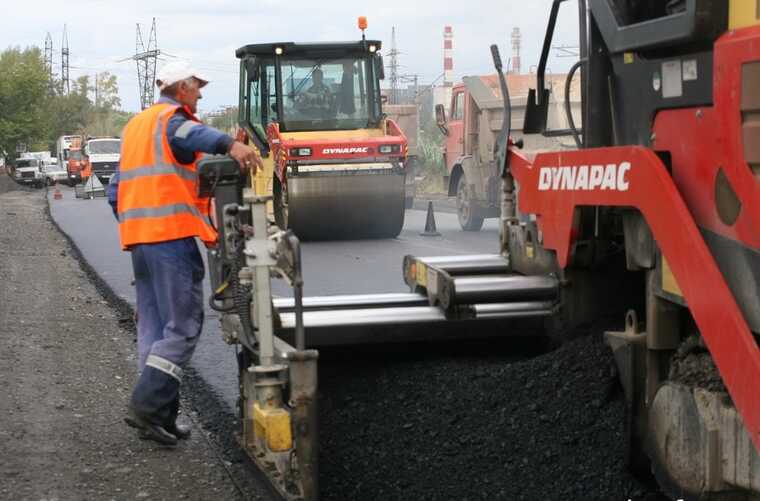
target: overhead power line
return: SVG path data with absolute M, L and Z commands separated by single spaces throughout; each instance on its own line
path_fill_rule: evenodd
M 140 24 L 136 24 L 136 53 L 132 56 L 120 61 L 134 60 L 137 65 L 139 93 L 141 109 L 143 110 L 151 106 L 154 102 L 155 90 L 155 82 L 156 66 L 158 57 L 161 53 L 157 45 L 156 24 L 156 20 L 154 17 L 146 46 L 142 34 Z

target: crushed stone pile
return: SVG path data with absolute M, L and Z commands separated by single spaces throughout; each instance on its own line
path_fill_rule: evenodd
M 370 499 L 394 500 L 597 499 L 602 500 L 655 499 L 648 489 L 632 477 L 625 468 L 625 402 L 618 383 L 611 352 L 598 333 L 574 341 L 541 356 L 513 343 L 487 347 L 485 353 L 437 352 L 423 357 L 407 354 L 372 352 L 331 358 L 327 353 L 320 362 L 320 488 L 323 500 Z

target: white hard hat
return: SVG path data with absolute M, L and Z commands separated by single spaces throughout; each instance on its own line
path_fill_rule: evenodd
M 157 74 L 156 83 L 159 87 L 162 90 L 178 82 L 192 77 L 199 81 L 201 87 L 205 86 L 209 80 L 196 70 L 186 63 L 175 61 L 166 64 L 160 68 Z

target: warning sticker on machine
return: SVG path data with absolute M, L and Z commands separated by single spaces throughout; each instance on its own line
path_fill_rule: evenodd
M 697 60 L 685 60 L 683 63 L 683 81 L 694 81 L 698 80 L 698 71 Z

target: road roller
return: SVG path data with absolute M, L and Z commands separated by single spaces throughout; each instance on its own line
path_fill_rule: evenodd
M 265 167 L 256 177 L 254 186 L 258 194 L 272 194 L 272 214 L 279 228 L 292 230 L 301 240 L 324 240 L 396 237 L 403 228 L 407 169 L 407 139 L 398 125 L 383 114 L 379 81 L 384 78 L 381 41 L 365 39 L 366 19 L 360 18 L 361 40 L 353 42 L 325 43 L 266 43 L 245 45 L 235 52 L 240 62 L 239 138 L 250 141 L 261 151 Z
M 613 354 L 628 413 L 625 420 L 626 459 L 631 471 L 656 478 L 663 492 L 673 499 L 760 499 L 760 181 L 760 4 L 746 0 L 675 0 L 667 2 L 620 0 L 578 0 L 581 58 L 566 77 L 582 81 L 582 130 L 568 116 L 576 149 L 527 155 L 510 136 L 511 118 L 509 92 L 496 45 L 491 48 L 504 99 L 504 120 L 496 149 L 501 183 L 500 253 L 494 255 L 405 257 L 400 268 L 409 293 L 303 297 L 298 239 L 266 217 L 266 205 L 278 195 L 257 195 L 254 179 L 241 180 L 234 161 L 210 158 L 200 163 L 201 189 L 213 191 L 220 244 L 209 252 L 214 308 L 222 312 L 222 332 L 227 342 L 239 345 L 241 444 L 285 499 L 319 499 L 318 428 L 316 409 L 318 349 L 324 346 L 458 339 L 461 343 L 478 337 L 526 335 L 547 338 L 549 349 L 584 331 L 598 319 L 616 315 L 618 327 L 605 328 L 604 338 Z M 536 80 L 537 87 L 529 92 L 524 132 L 557 133 L 546 130 L 549 90 L 546 86 L 545 70 L 563 0 L 553 0 Z M 269 281 L 274 272 L 294 286 L 293 298 L 272 298 Z

